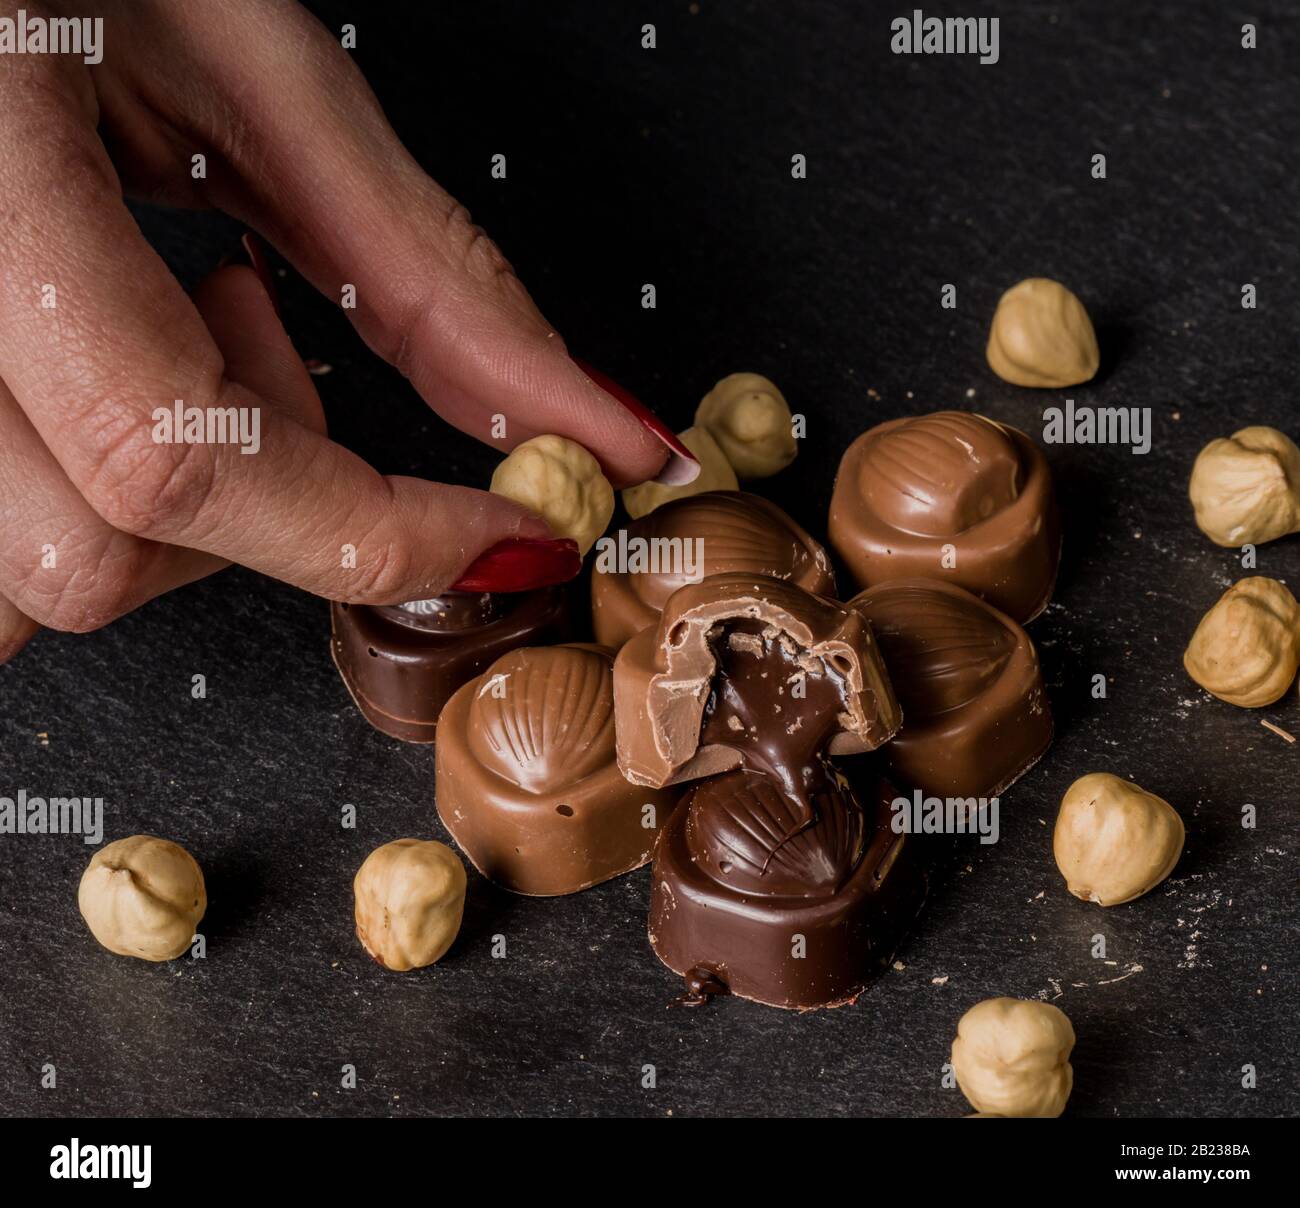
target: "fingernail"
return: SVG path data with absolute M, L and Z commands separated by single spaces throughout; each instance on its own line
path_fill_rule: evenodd
M 241 264 L 252 269 L 262 285 L 277 315 L 280 316 L 280 306 L 270 267 L 260 240 L 250 232 L 245 232 L 241 238 L 241 250 L 232 253 L 223 258 L 219 264 L 218 268 L 233 264 Z
M 508 538 L 497 543 L 478 556 L 452 586 L 451 590 L 467 592 L 523 592 L 566 582 L 577 576 L 581 569 L 582 559 L 576 542 L 570 539 L 546 539 Z
M 575 363 L 598 386 L 613 397 L 638 419 L 646 429 L 659 439 L 669 449 L 670 457 L 654 481 L 664 485 L 680 485 L 694 481 L 700 471 L 699 461 L 663 421 L 626 389 L 597 369 L 576 357 L 572 357 Z

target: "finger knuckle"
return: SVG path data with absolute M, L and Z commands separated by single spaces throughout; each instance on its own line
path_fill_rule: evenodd
M 80 484 L 83 495 L 98 514 L 115 529 L 140 537 L 164 540 L 190 529 L 212 490 L 216 466 L 210 449 L 203 444 L 165 443 L 155 440 L 150 427 L 134 422 L 100 432 L 92 440 L 88 467 Z
M 140 585 L 148 573 L 150 558 L 145 545 L 118 533 L 107 543 L 79 543 L 76 537 L 63 538 L 54 545 L 62 553 L 55 566 L 47 569 L 34 565 L 11 593 L 24 613 L 45 628 L 62 632 L 91 633 L 132 610 L 138 602 Z

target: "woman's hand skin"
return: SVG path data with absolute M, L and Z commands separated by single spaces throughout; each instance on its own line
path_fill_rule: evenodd
M 263 234 L 330 299 L 355 285 L 357 307 L 346 311 L 368 346 L 403 372 L 435 410 L 455 426 L 506 451 L 540 432 L 563 434 L 591 449 L 616 488 L 656 476 L 688 482 L 698 470 L 667 427 L 605 380 L 603 389 L 574 362 L 495 246 L 407 154 L 339 40 L 295 4 L 273 0 L 0 2 L 0 17 L 103 17 L 103 60 L 91 68 L 72 55 L 0 54 L 0 192 L 6 220 L 0 247 L 0 662 L 14 655 L 40 625 L 76 632 L 97 628 L 159 594 L 235 561 L 334 600 L 385 604 L 435 595 L 459 581 L 517 587 L 577 572 L 573 556 L 536 515 L 487 492 L 379 473 L 327 437 L 318 398 L 255 272 L 239 266 L 220 269 L 189 299 L 145 240 L 123 203 L 123 192 L 162 204 L 223 209 Z M 155 444 L 153 411 L 178 399 L 187 407 L 260 408 L 261 448 L 249 457 L 235 444 Z M 493 416 L 506 416 L 506 439 L 493 440 Z M 190 174 L 195 154 L 206 158 L 206 180 Z

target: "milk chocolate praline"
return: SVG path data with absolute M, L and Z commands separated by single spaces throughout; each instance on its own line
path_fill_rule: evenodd
M 520 894 L 547 896 L 576 892 L 644 864 L 650 858 L 656 836 L 677 803 L 678 791 L 634 786 L 622 777 L 616 763 L 612 687 L 612 652 L 594 645 L 528 647 L 507 653 L 454 694 L 441 715 L 436 753 L 436 801 L 439 817 L 476 868 L 496 884 Z
M 899 730 L 899 709 L 868 623 L 859 611 L 780 580 L 731 572 L 680 589 L 667 601 L 657 626 L 636 636 L 618 654 L 615 683 L 619 763 L 628 778 L 651 786 L 700 779 L 659 838 L 652 877 L 651 942 L 663 962 L 686 978 L 689 1003 L 726 990 L 767 1004 L 804 1009 L 842 1004 L 857 995 L 890 954 L 924 895 L 924 878 L 907 839 L 888 828 L 890 789 L 864 809 L 842 775 L 824 758 L 829 751 L 860 752 L 878 747 Z
M 899 793 L 882 780 L 864 812 L 841 775 L 832 771 L 815 797 L 816 821 L 782 842 L 777 838 L 792 822 L 786 801 L 767 778 L 743 770 L 701 781 L 685 799 L 660 836 L 654 859 L 648 932 L 654 952 L 700 996 L 724 991 L 771 1006 L 801 1009 L 842 1005 L 853 1001 L 890 960 L 924 900 L 927 882 L 912 837 L 890 830 L 891 802 Z
M 670 594 L 693 579 L 730 571 L 744 571 L 785 579 L 815 594 L 834 596 L 835 584 L 826 550 L 780 508 L 757 495 L 736 491 L 713 491 L 685 497 L 661 506 L 609 538 L 609 557 L 597 551 L 592 577 L 592 611 L 596 640 L 615 649 L 646 627 L 655 624 Z M 684 565 L 682 551 L 693 558 L 695 546 L 685 549 L 683 543 L 700 541 L 700 565 Z M 654 555 L 654 564 L 635 561 Z
M 1007 788 L 1040 758 L 1052 739 L 1052 717 L 1035 648 L 1027 633 L 1006 615 L 956 585 L 936 580 L 913 579 L 884 582 L 859 594 L 849 603 L 869 619 L 903 710 L 903 728 L 879 754 L 899 781 L 937 797 L 994 797 Z
M 371 724 L 388 735 L 412 743 L 433 743 L 438 715 L 454 691 L 505 652 L 524 645 L 561 640 L 569 635 L 567 596 L 561 587 L 516 594 L 450 593 L 431 599 L 390 606 L 371 606 L 333 602 L 331 606 L 331 654 L 343 680 L 359 709 Z
M 715 682 L 727 629 L 741 629 L 742 642 L 773 658 L 788 646 L 795 668 L 805 658 L 839 683 L 840 701 L 827 718 L 811 717 L 808 698 L 796 696 L 785 676 L 774 673 L 746 691 L 759 698 L 748 702 L 755 717 L 746 730 L 761 739 L 790 732 L 802 742 L 824 736 L 825 746 L 811 753 L 852 754 L 874 749 L 897 732 L 902 718 L 869 626 L 856 610 L 809 593 L 787 581 L 736 572 L 712 576 L 677 590 L 667 603 L 656 627 L 642 631 L 619 652 L 615 670 L 618 756 L 623 773 L 633 782 L 655 786 L 698 778 L 740 766 L 745 759 L 740 745 L 704 731 L 708 711 L 716 704 Z
M 972 413 L 947 411 L 882 423 L 859 436 L 842 456 L 828 520 L 830 540 L 861 588 L 898 578 L 938 578 L 961 585 L 1021 623 L 1034 618 L 1048 603 L 1057 573 L 1061 541 L 1059 517 L 1046 460 L 1037 445 L 1020 431 Z

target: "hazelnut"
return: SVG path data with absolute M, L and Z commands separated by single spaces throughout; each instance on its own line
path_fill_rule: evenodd
M 1184 653 L 1184 669 L 1200 685 L 1219 699 L 1244 707 L 1260 707 L 1273 703 L 1284 695 L 1296 676 L 1300 643 L 1300 607 L 1291 592 L 1279 581 L 1260 576 L 1244 578 L 1227 590 L 1201 620 Z
M 96 852 L 81 879 L 78 896 L 79 910 L 97 941 L 116 954 L 159 962 L 173 959 L 189 948 L 207 905 L 203 875 L 196 861 L 184 848 L 171 841 L 146 835 L 136 835 L 113 842 Z
M 1056 1006 L 1038 1001 L 1002 997 L 985 1000 L 967 1011 L 959 1021 L 957 1037 L 952 1046 L 951 1061 L 961 1091 L 982 1116 L 1055 1118 L 1061 1114 L 1072 1088 L 1072 1068 L 1068 1060 L 1076 1039 L 1069 1019 Z
M 354 878 L 356 934 L 366 950 L 376 961 L 395 972 L 434 964 L 447 952 L 460 929 L 468 879 L 461 861 L 448 846 L 438 841 L 403 838 L 380 847 L 369 855 Z
M 540 435 L 520 444 L 497 467 L 491 479 L 490 491 L 520 503 L 542 516 L 557 536 L 571 538 L 577 542 L 581 554 L 585 555 L 607 526 L 614 509 L 613 490 L 593 455 L 579 444 L 557 435 Z
M 989 365 L 998 376 L 1014 384 L 1033 387 L 1064 387 L 1088 381 L 1098 372 L 1099 352 L 1095 333 L 1087 312 L 1077 297 L 1061 283 L 1047 278 L 1030 278 L 1020 282 L 1002 294 L 993 319 L 986 354 Z
M 797 452 L 790 409 L 778 388 L 763 376 L 751 373 L 736 373 L 723 378 L 701 401 L 696 411 L 695 424 L 711 434 L 740 479 L 755 479 L 771 476 L 793 462 Z
M 702 469 L 696 479 L 687 484 L 672 487 L 651 481 L 622 491 L 624 507 L 633 519 L 638 519 L 670 500 L 714 490 L 738 490 L 739 484 L 735 471 L 715 439 L 706 429 L 697 426 L 689 428 L 678 435 L 699 461 Z
M 1300 530 L 1300 449 L 1288 436 L 1271 427 L 1255 426 L 1239 430 L 1230 437 L 1213 440 L 1197 455 L 1188 489 L 1198 526 L 1212 541 L 1223 546 L 1262 543 Z
M 1053 837 L 1054 857 L 1072 895 L 1107 907 L 1128 902 L 1150 891 L 1171 873 L 1183 849 L 1185 833 L 1181 817 L 1166 801 L 1110 773 L 1092 773 L 1075 780 L 1062 799 Z

